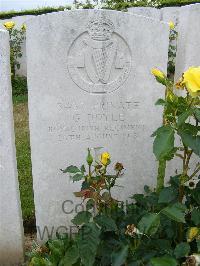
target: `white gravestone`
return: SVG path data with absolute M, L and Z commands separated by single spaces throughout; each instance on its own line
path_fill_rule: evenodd
M 176 80 L 181 76 L 183 72 L 189 68 L 191 66 L 200 66 L 200 4 L 192 4 L 194 5 L 190 5 L 182 7 L 180 12 L 178 32 L 179 32 L 178 36 L 177 45 L 176 65 L 175 80 Z
M 75 206 L 77 202 L 72 192 L 80 190 L 80 184 L 74 184 L 60 170 L 71 164 L 80 166 L 85 160 L 88 147 L 102 147 L 111 154 L 112 162 L 122 162 L 126 170 L 118 184 L 125 187 L 115 190 L 115 196 L 119 199 L 126 199 L 134 193 L 142 191 L 145 183 L 151 185 L 155 184 L 156 164 L 152 151 L 152 139 L 150 135 L 160 125 L 162 116 L 157 107 L 153 106 L 157 98 L 162 96 L 164 91 L 151 74 L 151 68 L 156 66 L 166 71 L 167 62 L 169 30 L 167 25 L 151 19 L 122 12 L 97 10 L 78 10 L 40 16 L 28 22 L 27 33 L 28 77 L 30 126 L 35 206 L 39 240 L 47 239 L 47 228 L 50 235 L 69 225 L 79 206 Z
M 17 174 L 16 160 L 14 136 L 12 107 L 11 84 L 10 80 L 9 47 L 9 36 L 8 32 L 2 31 L 0 29 L 0 185 L 0 256 L 0 265 L 2 266 L 21 265 L 23 258 L 23 232 L 21 211 L 19 193 Z
M 130 7 L 132 8 L 128 8 L 128 12 L 132 13 L 133 14 L 141 15 L 147 17 L 154 18 L 152 19 L 160 20 L 161 16 L 161 12 L 160 9 L 155 8 L 151 7 Z

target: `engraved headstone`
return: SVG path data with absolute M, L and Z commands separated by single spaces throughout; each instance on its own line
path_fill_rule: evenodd
M 27 40 L 28 70 L 29 102 L 30 126 L 34 191 L 38 239 L 42 241 L 63 229 L 69 230 L 70 221 L 81 208 L 72 192 L 80 190 L 80 184 L 74 184 L 59 170 L 71 164 L 80 166 L 85 160 L 88 147 L 102 147 L 112 155 L 112 162 L 122 162 L 126 170 L 124 175 L 118 182 L 119 187 L 115 190 L 115 196 L 119 199 L 126 199 L 135 192 L 141 192 L 145 183 L 153 185 L 155 181 L 156 163 L 152 154 L 152 139 L 150 135 L 161 124 L 161 115 L 158 108 L 154 106 L 156 99 L 162 96 L 164 91 L 151 74 L 151 68 L 156 66 L 165 71 L 167 67 L 169 26 L 151 19 L 122 12 L 99 10 L 76 10 L 36 17 L 28 23 Z
M 159 9 L 152 7 L 130 7 L 132 8 L 128 8 L 128 12 L 132 13 L 133 14 L 141 15 L 147 17 L 149 17 L 153 19 L 160 20 L 161 16 L 161 12 L 160 9 Z
M 10 75 L 9 52 L 9 36 L 8 32 L 0 30 L 0 266 L 21 265 L 23 258 L 23 232 L 21 212 L 18 183 L 16 161 L 13 122 L 12 103 L 11 88 Z

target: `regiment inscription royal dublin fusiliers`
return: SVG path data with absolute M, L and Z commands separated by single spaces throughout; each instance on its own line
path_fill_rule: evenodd
M 104 93 L 111 92 L 119 88 L 127 78 L 129 74 L 131 66 L 131 52 L 126 42 L 119 34 L 115 32 L 115 28 L 113 22 L 107 18 L 101 12 L 95 14 L 95 16 L 89 21 L 85 32 L 79 35 L 73 42 L 69 50 L 68 59 L 68 67 L 72 80 L 82 89 L 88 92 L 95 93 Z

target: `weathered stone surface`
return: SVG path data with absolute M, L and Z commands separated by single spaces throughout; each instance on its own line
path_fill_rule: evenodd
M 193 66 L 199 66 L 200 64 L 200 24 L 200 4 L 193 4 L 195 5 L 190 5 L 182 7 L 180 12 L 178 32 L 179 32 L 178 37 L 177 45 L 176 68 L 175 79 L 177 80 L 181 75 L 188 67 Z
M 38 239 L 43 240 L 47 238 L 47 230 L 44 234 L 44 228 L 48 229 L 50 235 L 65 228 L 69 229 L 70 221 L 80 206 L 76 206 L 77 202 L 72 193 L 80 189 L 80 184 L 74 184 L 59 170 L 71 164 L 80 166 L 85 160 L 88 147 L 102 147 L 111 153 L 112 162 L 122 162 L 126 168 L 124 176 L 120 180 L 118 184 L 124 186 L 115 190 L 115 196 L 119 199 L 126 199 L 135 192 L 141 192 L 145 183 L 151 185 L 155 184 L 156 164 L 152 151 L 152 139 L 150 135 L 161 123 L 161 114 L 154 104 L 157 98 L 162 97 L 164 90 L 155 80 L 149 71 L 156 66 L 166 72 L 168 52 L 168 26 L 155 20 L 122 12 L 97 10 L 79 10 L 63 12 L 40 16 L 29 21 L 27 31 L 28 76 L 29 96 L 29 107 L 34 193 L 38 231 Z
M 152 19 L 160 20 L 161 16 L 161 14 L 160 9 L 155 8 L 151 7 L 130 7 L 132 8 L 128 8 L 128 12 L 135 14 L 140 15 L 147 17 L 154 18 Z
M 2 266 L 21 265 L 23 258 L 23 236 L 21 212 L 20 203 L 17 173 L 15 149 L 14 137 L 13 122 L 12 103 L 9 58 L 9 36 L 7 32 L 0 30 L 0 182 L 1 186 L 0 187 L 0 265 Z
M 182 8 L 178 7 L 166 7 L 161 9 L 161 20 L 166 22 L 169 23 L 170 21 L 174 22 L 175 25 L 178 25 L 179 17 L 180 9 Z

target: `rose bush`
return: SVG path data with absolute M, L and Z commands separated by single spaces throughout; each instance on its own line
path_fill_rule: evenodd
M 158 163 L 157 185 L 155 189 L 147 186 L 144 187 L 144 194 L 136 194 L 132 196 L 132 203 L 118 202 L 112 195 L 112 190 L 119 178 L 126 178 L 123 174 L 124 166 L 119 162 L 113 166 L 110 154 L 104 151 L 99 158 L 95 158 L 89 148 L 86 160 L 86 165 L 79 167 L 72 165 L 61 171 L 69 175 L 72 181 L 82 181 L 81 190 L 74 193 L 76 197 L 81 197 L 86 206 L 86 210 L 78 213 L 71 222 L 77 226 L 78 232 L 74 237 L 58 235 L 57 239 L 49 240 L 42 248 L 35 243 L 32 252 L 29 253 L 29 266 L 103 266 L 145 266 L 195 266 L 200 264 L 200 182 L 199 178 L 200 166 L 199 162 L 192 168 L 190 161 L 193 156 L 200 157 L 200 100 L 199 96 L 200 82 L 200 76 L 199 67 L 195 67 L 185 71 L 177 86 L 185 91 L 185 96 L 176 96 L 174 83 L 159 69 L 153 69 L 152 73 L 158 82 L 165 86 L 165 99 L 159 99 L 155 104 L 163 106 L 163 124 L 153 134 L 154 140 L 153 151 Z M 182 168 L 173 176 L 165 178 L 167 162 L 176 157 L 182 161 Z M 176 143 L 174 138 L 179 139 Z M 114 173 L 110 174 L 111 168 Z

